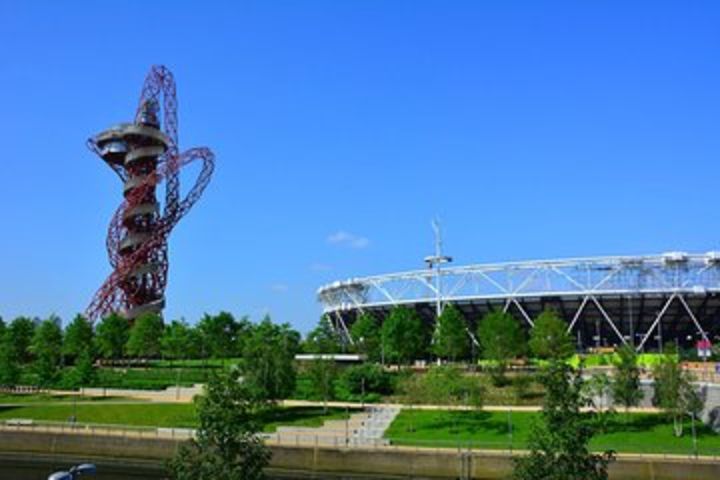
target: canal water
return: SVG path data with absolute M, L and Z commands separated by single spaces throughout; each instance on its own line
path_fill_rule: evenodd
M 29 459 L 21 461 L 16 461 L 5 459 L 0 459 L 0 480 L 46 480 L 51 473 L 61 470 L 66 470 L 71 465 L 60 462 L 49 462 L 45 459 L 34 461 Z M 118 465 L 99 465 L 97 474 L 93 477 L 82 477 L 88 480 L 163 480 L 167 478 L 162 469 L 137 466 L 125 467 Z M 406 479 L 409 477 L 382 477 L 371 475 L 343 474 L 331 475 L 322 475 L 312 472 L 290 472 L 276 473 L 271 472 L 268 476 L 268 480 L 307 480 L 311 479 L 318 480 L 393 480 Z M 422 480 L 422 477 L 413 477 L 414 480 Z

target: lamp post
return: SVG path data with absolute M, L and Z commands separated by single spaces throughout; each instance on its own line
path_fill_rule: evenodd
M 48 480 L 75 480 L 79 477 L 85 475 L 95 475 L 96 471 L 96 466 L 93 464 L 82 464 L 71 467 L 68 471 L 62 471 L 56 472 L 52 474 L 48 477 Z

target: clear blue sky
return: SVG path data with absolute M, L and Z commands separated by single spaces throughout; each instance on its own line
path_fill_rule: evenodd
M 365 1 L 246 2 L 0 2 L 0 139 L 2 143 L 0 206 L 0 314 L 7 319 L 23 313 L 44 317 L 54 312 L 66 319 L 84 308 L 109 271 L 104 245 L 105 228 L 122 194 L 115 174 L 83 146 L 86 137 L 131 116 L 146 72 L 152 63 L 164 63 L 174 71 L 179 87 L 181 148 L 208 144 L 217 154 L 216 174 L 205 195 L 172 235 L 167 317 L 195 321 L 203 312 L 223 309 L 257 318 L 265 312 L 306 332 L 318 319 L 317 286 L 336 279 L 419 267 L 433 245 L 429 220 L 439 214 L 445 226 L 447 251 L 461 263 L 554 257 L 720 249 L 718 180 L 720 172 L 720 8 L 719 2 L 477 2 Z

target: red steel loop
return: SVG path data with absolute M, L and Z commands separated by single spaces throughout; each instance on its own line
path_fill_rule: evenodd
M 165 66 L 153 66 L 144 82 L 136 115 L 136 124 L 147 105 L 157 106 L 161 129 L 167 140 L 167 149 L 158 160 L 156 170 L 144 177 L 143 181 L 135 185 L 114 213 L 108 228 L 106 247 L 110 263 L 114 269 L 97 291 L 85 313 L 92 322 L 113 312 L 123 312 L 142 305 L 147 294 L 147 282 L 151 285 L 154 295 L 162 299 L 167 282 L 168 263 L 167 240 L 173 228 L 198 200 L 210 181 L 214 168 L 214 154 L 206 147 L 192 148 L 180 154 L 178 146 L 178 125 L 176 87 L 172 73 Z M 124 214 L 143 203 L 163 184 L 165 189 L 164 207 L 161 215 L 153 225 L 149 236 L 130 253 L 120 254 L 120 245 L 129 233 L 123 222 Z M 128 287 L 127 277 L 140 266 L 150 264 L 158 266 L 140 292 Z M 182 199 L 180 193 L 180 170 L 192 162 L 200 162 L 200 171 L 194 184 Z M 121 166 L 110 164 L 124 183 L 130 174 Z M 97 144 L 92 138 L 88 143 L 89 149 L 101 156 Z

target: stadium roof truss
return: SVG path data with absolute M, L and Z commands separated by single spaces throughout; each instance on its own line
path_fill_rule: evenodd
M 550 298 L 567 300 L 561 307 L 571 333 L 585 311 L 593 308 L 619 342 L 627 344 L 629 339 L 641 351 L 670 310 L 689 318 L 698 337 L 708 340 L 708 329 L 699 320 L 698 310 L 707 306 L 701 299 L 720 293 L 720 253 L 696 254 L 671 252 L 659 255 L 583 258 L 486 264 L 411 271 L 338 281 L 320 288 L 317 295 L 325 313 L 333 317 L 336 327 L 350 340 L 346 312 L 362 313 L 366 311 L 386 310 L 396 305 L 431 305 L 437 303 L 441 308 L 448 304 L 483 304 L 490 308 L 514 309 L 529 327 L 533 327 L 533 317 L 528 310 L 528 304 Z M 606 307 L 607 299 L 639 299 L 652 298 L 654 302 L 645 331 L 626 335 L 618 324 L 620 313 Z M 689 303 L 690 298 L 696 299 L 694 309 Z M 572 305 L 572 309 L 566 311 L 565 304 Z

